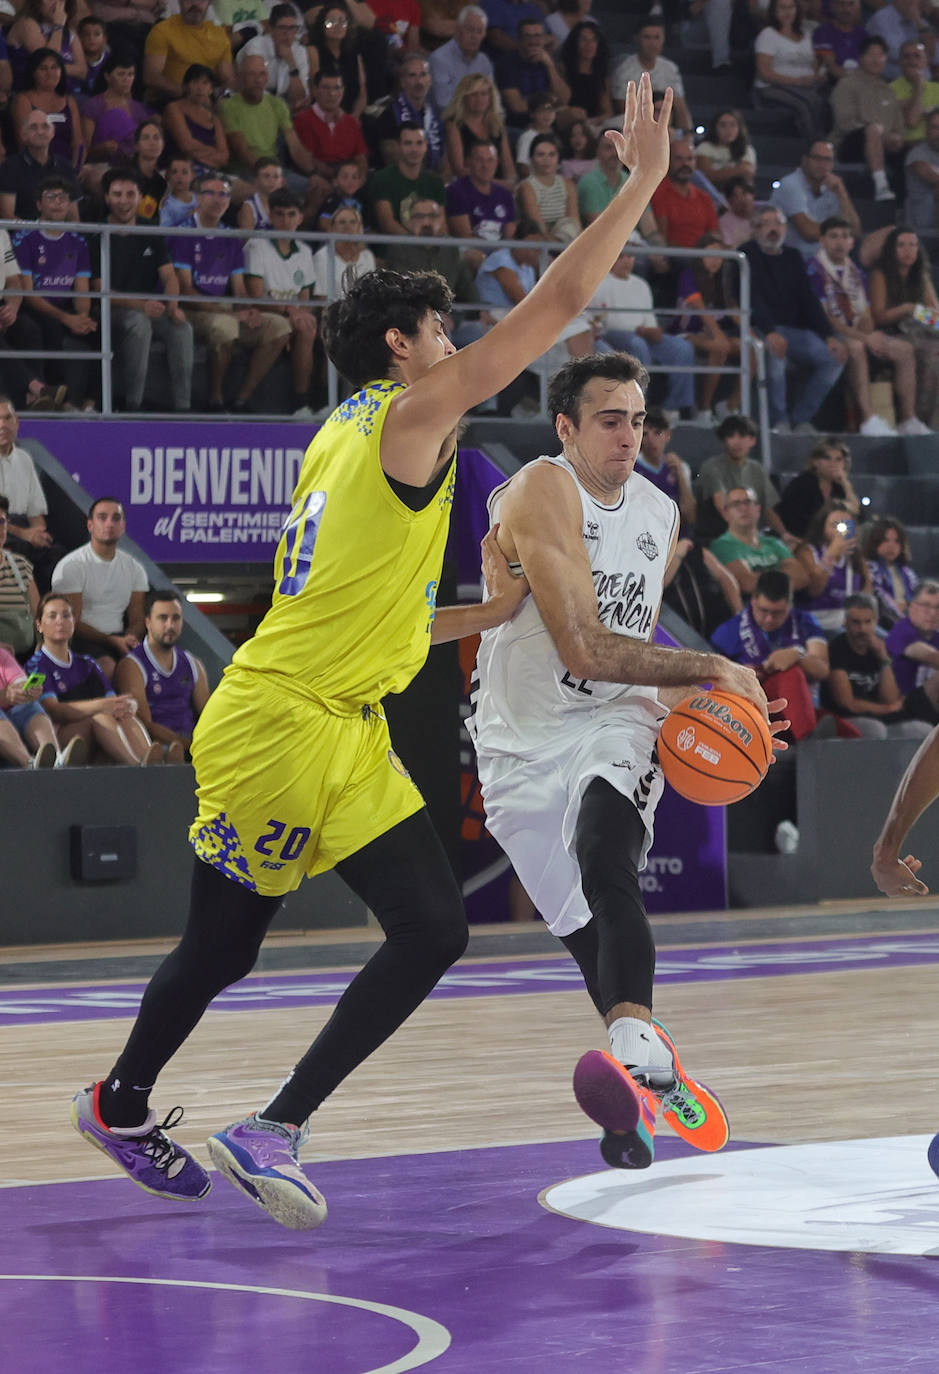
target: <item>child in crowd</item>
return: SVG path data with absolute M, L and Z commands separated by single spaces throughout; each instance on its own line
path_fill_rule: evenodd
M 586 173 L 592 170 L 598 165 L 596 155 L 597 140 L 593 135 L 586 120 L 575 120 L 568 129 L 564 146 L 564 154 L 561 166 L 562 175 L 576 183 Z
M 184 224 L 193 217 L 196 207 L 196 200 L 192 188 L 194 177 L 194 165 L 191 158 L 181 154 L 173 157 L 166 170 L 167 192 L 163 199 L 159 213 L 159 223 L 164 226 L 174 227 Z
M 337 170 L 333 188 L 319 208 L 316 228 L 321 232 L 330 232 L 333 217 L 342 206 L 357 210 L 365 223 L 365 199 L 362 193 L 365 183 L 365 173 L 356 161 L 347 161 L 340 164 Z
M 529 155 L 532 142 L 539 135 L 553 133 L 556 119 L 557 101 L 551 93 L 546 91 L 539 91 L 531 95 L 528 100 L 529 114 L 529 124 L 519 137 L 515 151 L 516 168 L 519 180 L 529 176 L 532 170 Z
M 77 27 L 77 36 L 85 57 L 87 71 L 83 79 L 72 75 L 68 79 L 68 91 L 76 98 L 81 113 L 84 114 L 83 101 L 97 93 L 98 81 L 111 50 L 108 44 L 105 25 L 100 19 L 87 13 L 80 21 Z M 127 59 L 129 65 L 133 64 L 133 58 L 130 54 Z
M 269 201 L 269 197 L 273 191 L 283 188 L 285 184 L 283 167 L 278 160 L 272 157 L 261 157 L 255 163 L 253 169 L 252 193 L 243 202 L 238 213 L 238 227 L 245 229 L 267 230 L 272 228 Z

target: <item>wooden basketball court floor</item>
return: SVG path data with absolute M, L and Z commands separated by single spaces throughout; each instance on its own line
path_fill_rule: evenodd
M 201 1203 L 171 1204 L 137 1190 L 69 1128 L 69 1096 L 111 1065 L 161 945 L 0 951 L 0 1048 L 4 1110 L 0 1122 L 0 1370 L 28 1374 L 146 1371 L 369 1374 L 425 1369 L 434 1374 L 679 1374 L 939 1370 L 939 1181 L 927 1163 L 927 1145 L 939 1128 L 939 904 L 911 908 L 871 903 L 658 919 L 657 1014 L 675 1035 L 688 1070 L 713 1085 L 729 1111 L 733 1143 L 716 1156 L 692 1152 L 660 1123 L 655 1164 L 643 1172 L 607 1171 L 569 1085 L 575 1059 L 604 1040 L 572 962 L 540 927 L 475 928 L 469 955 L 398 1034 L 316 1113 L 302 1163 L 329 1200 L 330 1218 L 317 1233 L 285 1232 L 221 1178 Z M 211 1132 L 260 1105 L 312 1038 L 375 936 L 332 932 L 322 938 L 274 937 L 253 976 L 221 997 L 160 1081 L 156 1108 L 186 1107 L 178 1138 L 208 1163 L 203 1143 Z

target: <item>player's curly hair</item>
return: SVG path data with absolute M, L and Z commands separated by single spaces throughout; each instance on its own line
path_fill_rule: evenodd
M 445 279 L 435 271 L 405 273 L 380 268 L 358 278 L 341 298 L 329 305 L 324 318 L 324 341 L 327 354 L 344 378 L 356 387 L 387 376 L 392 359 L 385 337 L 387 329 L 396 328 L 409 338 L 416 336 L 421 322 L 429 312 L 449 313 L 454 296 Z
M 562 367 L 550 381 L 547 394 L 548 409 L 553 422 L 561 414 L 568 415 L 578 426 L 580 418 L 580 404 L 584 388 L 595 377 L 621 382 L 637 382 L 644 394 L 649 386 L 649 374 L 639 359 L 625 352 L 604 354 L 595 354 L 573 359 Z

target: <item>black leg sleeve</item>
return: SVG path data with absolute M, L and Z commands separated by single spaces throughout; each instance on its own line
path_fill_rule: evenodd
M 336 871 L 375 914 L 387 938 L 348 987 L 318 1037 L 263 1114 L 268 1119 L 300 1125 L 355 1068 L 395 1032 L 428 995 L 443 974 L 465 951 L 468 931 L 461 894 L 441 844 L 425 810 L 399 824 L 337 866 Z
M 585 791 L 578 818 L 576 833 L 576 848 L 584 893 L 596 927 L 597 959 L 595 985 L 586 975 L 588 988 L 602 1016 L 618 1003 L 629 1002 L 651 1009 L 655 958 L 654 940 L 645 910 L 638 878 L 638 867 L 646 829 L 632 802 L 604 779 L 594 778 Z
M 157 1076 L 196 1026 L 214 996 L 249 973 L 255 964 L 261 944 L 282 898 L 262 896 L 230 880 L 198 859 L 194 861 L 189 917 L 181 941 L 157 969 L 146 990 L 130 1037 L 107 1082 L 118 1080 L 127 1090 L 151 1088 Z

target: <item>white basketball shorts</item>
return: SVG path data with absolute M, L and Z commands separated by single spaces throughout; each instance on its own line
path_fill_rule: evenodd
M 639 866 L 644 867 L 653 839 L 654 812 L 665 783 L 654 754 L 658 730 L 651 720 L 587 720 L 563 753 L 551 753 L 532 760 L 503 755 L 479 756 L 478 767 L 488 829 L 505 852 L 525 890 L 555 935 L 564 936 L 584 926 L 592 918 L 583 893 L 576 855 L 576 826 L 582 796 L 592 779 L 601 777 L 635 804 L 647 830 Z

